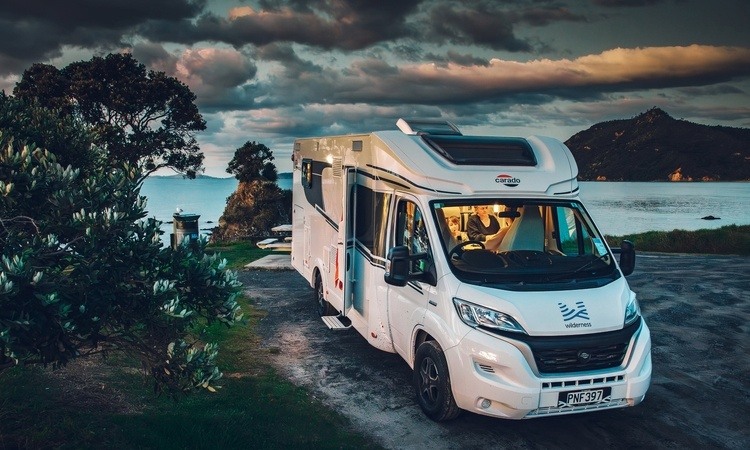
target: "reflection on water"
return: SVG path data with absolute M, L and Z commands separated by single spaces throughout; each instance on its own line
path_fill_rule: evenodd
M 716 228 L 731 224 L 750 224 L 750 183 L 688 183 L 582 182 L 580 195 L 587 209 L 597 223 L 603 234 L 618 235 L 648 231 L 670 231 L 674 229 L 694 230 L 706 228 Z M 718 216 L 721 220 L 702 220 L 706 216 Z

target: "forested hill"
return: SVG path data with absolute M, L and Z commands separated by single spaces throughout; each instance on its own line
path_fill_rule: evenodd
M 633 118 L 599 123 L 573 136 L 565 143 L 571 150 L 578 164 L 580 180 L 635 181 L 750 181 L 750 129 L 700 125 L 683 120 L 675 119 L 659 108 L 654 108 Z

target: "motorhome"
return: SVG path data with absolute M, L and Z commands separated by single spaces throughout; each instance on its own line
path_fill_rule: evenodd
M 354 329 L 378 349 L 399 354 L 413 370 L 413 382 L 420 407 L 432 420 L 450 420 L 463 410 L 501 418 L 522 419 L 634 406 L 643 401 L 651 380 L 651 335 L 625 277 L 633 271 L 636 256 L 632 244 L 625 241 L 613 252 L 579 198 L 576 161 L 564 143 L 549 137 L 518 138 L 464 135 L 450 122 L 398 119 L 397 129 L 360 134 L 298 139 L 293 150 L 292 266 L 311 284 L 316 308 L 330 329 Z

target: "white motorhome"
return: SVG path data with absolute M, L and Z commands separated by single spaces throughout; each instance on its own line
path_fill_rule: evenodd
M 434 420 L 451 420 L 462 410 L 501 418 L 520 419 L 633 406 L 643 401 L 651 379 L 651 336 L 624 276 L 634 271 L 634 247 L 626 240 L 616 253 L 610 249 L 578 197 L 577 166 L 568 148 L 558 140 L 546 137 L 512 138 L 462 135 L 452 123 L 398 119 L 398 130 L 296 140 L 294 145 L 292 265 L 311 284 L 320 314 L 330 328 L 354 328 L 376 348 L 401 355 L 413 370 L 413 381 L 421 409 Z

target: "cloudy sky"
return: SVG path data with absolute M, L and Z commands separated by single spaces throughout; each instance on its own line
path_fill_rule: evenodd
M 446 118 L 455 122 L 466 134 L 549 135 L 564 140 L 600 121 L 632 117 L 656 105 L 674 116 L 705 124 L 750 127 L 750 0 L 166 0 L 1 0 L 0 5 L 0 89 L 11 92 L 21 73 L 36 61 L 60 66 L 112 52 L 130 51 L 142 63 L 180 79 L 194 91 L 209 129 L 199 135 L 208 175 L 223 176 L 235 149 L 250 139 L 264 143 L 273 150 L 279 171 L 289 171 L 292 142 L 296 137 L 391 129 L 399 117 Z

